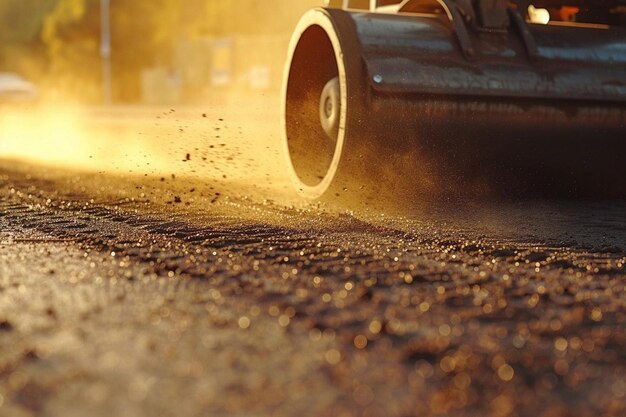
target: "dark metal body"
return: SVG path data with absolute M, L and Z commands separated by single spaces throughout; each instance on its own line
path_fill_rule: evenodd
M 372 130 L 381 129 L 378 142 L 389 158 L 388 165 L 409 152 L 419 157 L 420 171 L 449 188 L 452 184 L 485 184 L 504 193 L 626 197 L 626 28 L 613 27 L 568 26 L 523 24 L 533 44 L 531 52 L 515 25 L 504 31 L 467 30 L 473 52 L 470 57 L 465 53 L 452 24 L 445 16 L 425 15 L 392 15 L 352 12 L 351 16 L 359 39 L 367 84 L 367 110 L 369 120 L 375 120 L 377 125 Z
M 465 56 L 449 22 L 438 16 L 411 16 L 362 13 L 351 13 L 361 45 L 361 51 L 372 90 L 383 93 L 418 93 L 477 96 L 626 102 L 626 29 L 543 25 L 527 25 L 534 43 L 533 51 L 530 55 L 520 36 L 513 30 L 502 32 L 468 32 L 475 52 L 472 57 Z

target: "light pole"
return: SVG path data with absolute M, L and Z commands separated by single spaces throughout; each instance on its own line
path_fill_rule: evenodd
M 100 0 L 101 12 L 101 32 L 100 53 L 102 61 L 103 91 L 103 100 L 105 105 L 110 105 L 112 101 L 111 92 L 111 39 L 110 16 L 110 0 Z

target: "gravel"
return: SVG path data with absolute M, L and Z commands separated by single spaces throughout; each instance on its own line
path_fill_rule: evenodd
M 5 161 L 0 176 L 0 348 L 0 416 L 446 416 L 622 416 L 626 414 L 626 228 L 625 203 L 517 202 L 438 207 L 416 214 L 335 211 L 322 206 L 290 207 L 198 184 L 173 185 L 174 180 L 138 179 L 68 174 L 61 179 Z M 172 205 L 175 194 L 183 203 Z

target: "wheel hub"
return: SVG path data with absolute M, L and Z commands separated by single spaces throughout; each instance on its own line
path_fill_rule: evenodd
M 339 123 L 341 107 L 339 78 L 335 77 L 326 83 L 322 91 L 320 101 L 320 110 L 319 108 L 321 126 L 328 137 L 336 143 L 339 129 Z

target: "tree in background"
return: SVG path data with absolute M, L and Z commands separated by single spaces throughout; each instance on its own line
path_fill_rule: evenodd
M 44 70 L 46 61 L 45 51 L 39 35 L 45 17 L 53 8 L 57 0 L 0 0 L 0 71 L 12 71 L 21 73 L 30 78 L 39 78 Z
M 99 5 L 97 1 L 83 0 L 59 0 L 50 14 L 46 17 L 41 34 L 49 58 L 49 69 L 47 75 L 47 80 L 54 89 L 68 95 L 73 96 L 79 95 L 86 99 L 95 99 L 99 94 L 98 86 L 100 82 L 99 37 L 100 30 L 99 15 Z
M 171 52 L 173 36 L 178 19 L 178 0 L 111 0 L 111 11 L 113 95 L 116 101 L 136 101 L 139 97 L 139 78 L 142 69 L 153 65 L 158 62 L 166 62 Z M 72 96 L 78 95 L 87 100 L 98 100 L 101 94 L 100 86 L 102 76 L 100 52 L 100 0 L 58 0 L 54 10 L 46 17 L 42 32 L 42 38 L 47 50 L 50 64 L 49 77 L 58 89 Z

